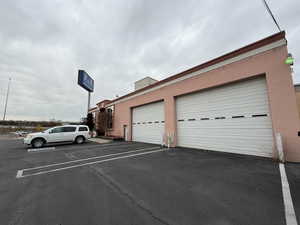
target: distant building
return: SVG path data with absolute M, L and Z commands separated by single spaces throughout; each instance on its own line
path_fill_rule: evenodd
M 157 82 L 158 81 L 154 79 L 148 76 L 144 78 L 135 82 L 134 85 L 134 90 L 136 91 L 140 89 L 144 88 Z

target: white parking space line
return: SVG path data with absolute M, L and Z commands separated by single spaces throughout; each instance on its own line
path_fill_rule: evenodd
M 157 149 L 159 148 L 157 147 L 154 147 L 150 148 L 146 148 L 134 150 L 123 152 L 116 153 L 104 155 L 100 156 L 92 157 L 81 159 L 75 160 L 59 163 L 50 164 L 43 166 L 35 167 L 24 169 L 22 170 L 25 171 L 30 171 L 30 170 L 46 168 L 56 166 L 70 164 L 76 162 L 82 162 L 93 159 L 105 158 L 106 157 L 115 156 L 124 154 L 137 152 L 150 150 Z
M 77 147 L 76 145 L 72 146 L 68 145 L 66 148 L 62 148 L 65 146 L 56 146 L 59 147 L 54 150 L 51 151 L 73 151 L 90 150 L 94 149 L 98 150 L 102 150 L 106 148 L 104 147 L 112 147 L 116 146 L 120 147 L 124 146 L 125 147 L 132 146 L 136 146 L 136 144 L 133 143 L 129 144 L 106 144 L 90 145 Z M 45 152 L 49 152 L 47 151 L 39 151 L 39 153 Z
M 41 152 L 45 151 L 54 150 L 57 148 L 53 147 L 46 147 L 44 148 L 31 148 L 26 150 L 29 152 Z
M 167 150 L 165 149 L 159 149 L 157 150 L 149 151 L 133 154 L 131 154 L 123 156 L 115 157 L 107 159 L 90 162 L 76 165 L 64 167 L 56 169 L 48 170 L 34 173 L 26 175 L 21 174 L 18 176 L 15 177 L 18 178 L 23 178 L 33 176 L 55 172 L 69 169 L 81 167 L 89 165 L 112 161 L 122 159 L 135 157 L 143 155 L 165 151 Z M 31 169 L 32 171 L 33 167 L 29 169 L 20 170 L 17 172 L 22 171 L 23 174 L 23 171 L 27 170 L 27 171 Z M 75 160 L 72 162 L 76 161 L 78 160 Z M 138 150 L 141 151 L 143 150 Z M 132 150 L 131 152 L 133 152 Z
M 286 173 L 284 164 L 283 163 L 279 163 L 280 172 L 281 176 L 282 189 L 284 205 L 285 209 L 285 213 L 286 223 L 288 225 L 296 225 L 298 224 L 297 221 L 294 208 L 289 185 Z

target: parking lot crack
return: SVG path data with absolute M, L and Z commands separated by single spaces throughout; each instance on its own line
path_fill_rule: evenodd
M 127 199 L 128 200 L 135 206 L 156 220 L 160 223 L 166 225 L 172 225 L 175 223 L 170 223 L 160 216 L 159 216 L 154 212 L 147 206 L 143 202 L 143 201 L 138 199 L 128 191 L 120 184 L 110 176 L 106 173 L 105 173 L 103 169 L 100 168 L 95 165 L 91 165 L 85 168 L 87 168 L 87 169 L 101 179 L 105 184 L 111 188 L 116 192 L 122 197 Z M 64 155 L 70 159 L 78 159 L 76 156 L 71 153 L 68 153 Z

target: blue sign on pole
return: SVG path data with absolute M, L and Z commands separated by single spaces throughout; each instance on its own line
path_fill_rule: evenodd
M 79 85 L 85 89 L 90 92 L 93 92 L 94 90 L 94 80 L 83 70 L 79 70 L 78 73 L 78 85 Z

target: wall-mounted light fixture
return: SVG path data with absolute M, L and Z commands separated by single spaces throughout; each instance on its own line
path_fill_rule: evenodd
M 285 64 L 292 65 L 294 64 L 294 57 L 293 59 L 292 54 L 289 53 L 288 56 L 285 61 Z

